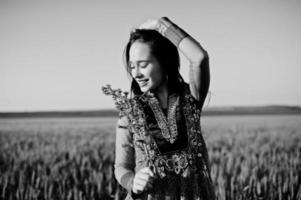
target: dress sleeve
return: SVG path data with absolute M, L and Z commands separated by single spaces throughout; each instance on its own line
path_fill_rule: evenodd
M 200 43 L 178 26 L 169 19 L 165 17 L 158 19 L 158 31 L 175 45 L 182 54 L 186 57 L 190 64 L 189 71 L 189 87 L 192 95 L 197 101 L 200 107 L 204 106 L 203 105 L 209 89 L 210 81 L 209 57 L 208 53 L 200 44 Z
M 114 165 L 115 169 L 114 173 L 116 178 L 120 185 L 126 189 L 129 193 L 131 191 L 134 177 L 135 159 L 133 143 L 133 138 L 128 128 L 128 120 L 126 116 L 122 116 L 118 121 L 116 129 L 116 136 L 115 157 L 115 163 Z

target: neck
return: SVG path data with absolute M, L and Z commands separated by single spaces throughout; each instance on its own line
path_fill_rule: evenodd
M 160 87 L 159 87 L 155 93 L 155 94 L 157 97 L 160 103 L 162 108 L 167 108 L 168 104 L 167 106 L 168 102 L 168 89 L 167 84 L 164 84 Z

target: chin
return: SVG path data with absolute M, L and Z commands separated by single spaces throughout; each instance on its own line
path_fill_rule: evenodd
M 148 84 L 141 87 L 140 85 L 140 90 L 144 93 L 149 91 L 154 92 L 152 91 L 156 90 L 157 86 L 156 88 L 156 85 L 152 84 Z
M 139 85 L 140 90 L 144 93 L 146 92 L 151 88 L 147 86 L 149 85 L 145 85 L 141 86 Z
M 140 90 L 144 93 L 152 90 L 154 88 L 147 86 L 143 87 L 140 87 Z
M 148 89 L 150 88 L 140 88 L 140 90 L 144 93 L 150 90 Z

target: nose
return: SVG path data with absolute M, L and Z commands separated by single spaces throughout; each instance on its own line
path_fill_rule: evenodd
M 140 69 L 137 65 L 133 70 L 132 68 L 132 75 L 134 78 L 138 78 L 142 76 L 142 74 Z

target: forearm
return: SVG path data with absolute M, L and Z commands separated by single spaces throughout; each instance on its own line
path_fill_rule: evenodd
M 210 79 L 209 62 L 209 58 L 208 54 L 198 42 L 179 27 L 175 24 L 171 22 L 168 18 L 161 18 L 158 20 L 157 31 L 159 32 L 173 43 L 183 55 L 187 58 L 190 64 L 189 67 L 189 80 L 190 90 L 195 99 L 199 101 L 202 106 L 206 97 L 209 87 Z
M 116 179 L 120 184 L 120 185 L 126 189 L 130 192 L 132 188 L 133 181 L 134 175 L 135 162 L 134 149 L 132 145 L 132 141 L 133 139 L 128 129 L 128 121 L 126 117 L 123 117 L 119 119 L 116 130 L 115 158 L 115 162 L 114 165 L 115 169 L 114 171 Z
M 199 64 L 204 66 L 193 66 L 193 64 L 190 65 L 189 74 L 189 82 L 190 90 L 195 99 L 198 100 L 201 106 L 202 107 L 208 92 L 210 83 L 210 77 L 209 62 L 208 58 L 205 58 L 201 64 Z
M 129 192 L 131 191 L 133 183 L 133 180 L 135 175 L 133 171 L 129 169 L 128 169 L 123 166 L 116 164 L 115 165 L 115 177 L 119 184 Z
M 208 57 L 207 53 L 199 43 L 182 29 L 178 26 L 169 20 L 168 18 L 164 17 L 165 18 L 160 18 L 158 21 L 157 28 L 156 28 L 158 32 L 159 32 L 173 43 L 179 50 L 188 60 L 189 62 L 195 66 L 200 66 L 198 65 L 202 62 L 205 57 Z

